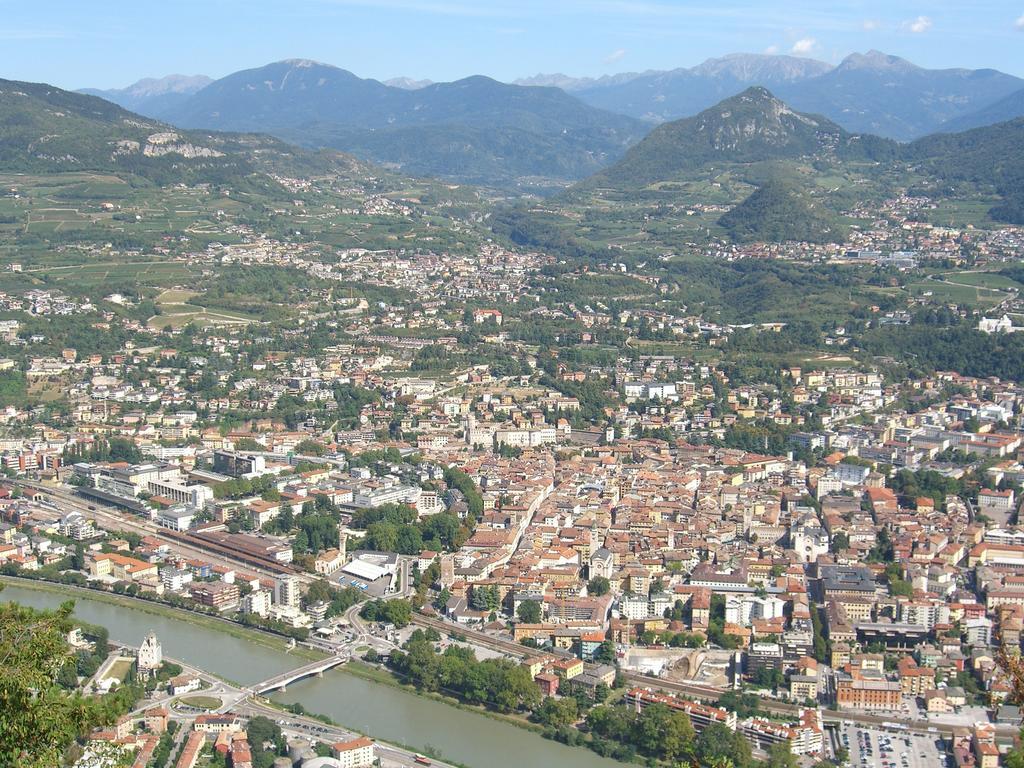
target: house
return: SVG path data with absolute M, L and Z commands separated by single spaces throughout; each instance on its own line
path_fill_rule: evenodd
M 202 682 L 200 676 L 193 674 L 184 674 L 175 677 L 170 680 L 168 684 L 168 690 L 173 695 L 178 695 L 195 691 L 200 689 Z
M 924 696 L 926 706 L 926 710 L 929 714 L 942 713 L 948 713 L 953 709 L 943 689 L 934 689 L 926 692 Z
M 374 758 L 374 742 L 365 736 L 349 741 L 332 744 L 331 751 L 332 755 L 338 762 L 341 768 L 359 768 L 372 765 Z
M 212 733 L 233 732 L 241 730 L 241 726 L 237 716 L 229 713 L 224 714 L 206 714 L 197 716 L 193 726 L 195 730 L 205 733 Z
M 341 569 L 344 564 L 345 555 L 340 549 L 329 549 L 317 555 L 314 561 L 314 567 L 316 572 L 325 576 L 330 575 Z
M 582 659 L 559 659 L 552 664 L 553 672 L 566 681 L 573 679 L 584 672 L 584 663 Z
M 554 696 L 558 691 L 560 683 L 560 678 L 556 675 L 548 673 L 541 673 L 534 676 L 534 680 L 537 684 L 541 692 L 542 696 Z
M 154 733 L 162 733 L 166 731 L 169 714 L 168 710 L 161 707 L 155 707 L 144 712 L 143 717 L 144 724 L 147 730 Z
M 155 564 L 146 562 L 115 553 L 98 554 L 90 561 L 90 576 L 97 578 L 109 577 L 115 580 L 126 581 L 134 581 L 150 577 L 158 577 L 159 567 Z

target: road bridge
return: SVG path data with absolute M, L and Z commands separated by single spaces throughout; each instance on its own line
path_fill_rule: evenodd
M 263 695 L 276 690 L 284 691 L 288 685 L 307 677 L 316 676 L 321 676 L 324 672 L 346 663 L 350 658 L 347 653 L 330 657 L 278 675 L 250 687 L 251 692 L 259 695 Z

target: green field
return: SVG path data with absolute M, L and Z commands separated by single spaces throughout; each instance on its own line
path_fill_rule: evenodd
M 219 698 L 208 696 L 196 695 L 198 696 L 185 696 L 176 700 L 182 704 L 199 709 L 214 710 L 220 707 L 223 703 Z
M 946 303 L 960 304 L 977 307 L 982 309 L 996 305 L 1006 299 L 1010 294 L 1004 291 L 973 285 L 965 285 L 935 280 L 928 280 L 907 284 L 906 289 L 912 296 L 930 298 L 933 303 L 948 304 Z
M 220 326 L 243 326 L 255 321 L 257 319 L 237 312 L 205 307 L 197 304 L 189 303 L 194 299 L 201 297 L 199 292 L 175 288 L 163 291 L 155 300 L 161 312 L 148 319 L 149 328 L 161 329 L 169 325 L 176 329 L 192 323 L 201 327 Z
M 937 276 L 953 283 L 968 285 L 997 290 L 1009 289 L 1021 290 L 1024 286 L 1009 277 L 991 272 L 973 272 L 964 271 L 944 273 Z
M 122 658 L 113 662 L 105 676 L 108 679 L 112 678 L 122 682 L 124 681 L 133 664 L 133 660 L 129 658 Z

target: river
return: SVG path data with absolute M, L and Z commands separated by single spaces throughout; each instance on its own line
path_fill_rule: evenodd
M 308 711 L 326 714 L 339 723 L 377 738 L 423 750 L 428 746 L 438 750 L 441 756 L 474 768 L 523 768 L 527 766 L 570 768 L 613 768 L 623 764 L 600 757 L 582 748 L 570 748 L 511 725 L 349 674 L 337 669 L 319 678 L 311 678 L 289 686 L 288 691 L 273 698 L 286 703 L 301 702 Z M 212 629 L 127 607 L 94 600 L 74 593 L 75 615 L 86 622 L 107 626 L 112 640 L 136 646 L 150 630 L 157 633 L 165 654 L 232 681 L 249 685 L 306 663 L 289 655 Z M 0 600 L 17 602 L 37 608 L 55 608 L 68 597 L 49 591 L 7 583 L 0 595 Z

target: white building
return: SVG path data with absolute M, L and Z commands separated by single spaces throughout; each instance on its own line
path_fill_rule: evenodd
M 286 574 L 275 577 L 275 585 L 274 602 L 279 605 L 294 607 L 299 604 L 299 584 L 297 578 L 293 575 Z
M 374 756 L 374 742 L 365 736 L 353 740 L 334 744 L 331 749 L 334 758 L 340 768 L 362 768 L 373 764 Z
M 137 664 L 140 677 L 146 677 L 158 670 L 162 663 L 162 646 L 154 633 L 150 632 L 144 639 L 137 652 Z
M 270 612 L 272 604 L 272 595 L 270 591 L 265 589 L 259 589 L 251 592 L 244 596 L 241 601 L 241 609 L 243 613 L 257 615 L 264 618 L 268 616 Z

